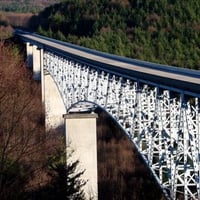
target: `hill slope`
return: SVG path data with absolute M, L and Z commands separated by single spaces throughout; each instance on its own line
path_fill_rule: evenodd
M 200 1 L 193 0 L 189 1 L 184 1 L 164 0 L 156 1 L 152 0 L 146 1 L 121 0 L 117 1 L 101 0 L 75 0 L 77 1 L 67 0 L 63 2 L 46 8 L 39 16 L 39 23 L 37 27 L 38 32 L 45 35 L 99 50 L 112 53 L 139 59 L 171 65 L 196 69 L 200 69 L 200 11 Z

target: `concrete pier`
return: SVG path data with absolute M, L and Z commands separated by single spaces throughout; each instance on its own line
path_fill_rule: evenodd
M 30 44 L 31 43 L 27 42 L 26 45 L 27 62 L 27 66 L 33 70 L 33 79 L 36 80 L 41 80 L 41 74 L 43 66 L 43 48 L 39 48 L 38 46 Z
M 62 130 L 64 128 L 64 124 L 63 115 L 64 114 L 66 113 L 66 109 L 63 101 L 56 84 L 50 74 L 49 74 L 46 70 L 42 76 L 43 80 L 42 81 L 42 97 L 44 102 L 45 112 L 45 125 L 46 131 L 50 130 L 51 129 L 58 129 L 58 128 Z
M 79 113 L 77 114 L 70 114 L 64 115 L 66 131 L 66 140 L 67 148 L 71 149 L 74 150 L 71 157 L 68 159 L 67 157 L 67 162 L 69 162 L 79 160 L 80 162 L 78 168 L 80 171 L 85 170 L 84 174 L 80 178 L 86 181 L 88 181 L 87 182 L 83 189 L 85 193 L 86 199 L 91 199 L 96 200 L 98 199 L 97 172 L 97 143 L 96 128 L 96 124 L 97 114 L 87 114 Z M 67 150 L 68 153 L 68 149 Z
M 35 45 L 33 45 L 33 79 L 36 80 L 41 80 L 41 49 L 40 49 Z
M 28 68 L 31 68 L 32 70 L 33 66 L 33 45 L 31 45 L 28 41 L 26 44 L 26 50 L 27 58 L 27 62 L 26 60 Z

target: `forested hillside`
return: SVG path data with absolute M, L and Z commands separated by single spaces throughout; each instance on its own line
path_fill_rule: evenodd
M 82 0 L 67 0 L 63 2 L 47 8 L 40 13 L 37 28 L 38 32 L 47 36 L 63 40 L 81 45 L 103 51 L 148 61 L 156 62 L 171 65 L 196 69 L 200 69 L 200 1 L 194 0 L 187 1 L 185 0 L 161 0 L 157 1 L 153 0 L 144 1 L 140 0 Z

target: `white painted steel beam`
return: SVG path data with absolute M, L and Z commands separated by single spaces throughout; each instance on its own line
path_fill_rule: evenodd
M 80 101 L 85 102 L 92 102 L 100 106 L 111 114 L 115 120 L 119 122 L 130 138 L 137 146 L 147 164 L 151 169 L 156 178 L 165 192 L 170 191 L 170 198 L 175 199 L 182 195 L 185 199 L 196 198 L 200 198 L 199 193 L 199 135 L 199 118 L 200 114 L 199 109 L 199 98 L 189 97 L 182 92 L 178 93 L 165 89 L 142 83 L 140 80 L 136 81 L 112 74 L 75 61 L 70 59 L 64 58 L 49 52 L 45 52 L 44 59 L 46 64 L 45 67 L 54 79 L 59 88 L 67 109 L 71 107 L 76 103 Z

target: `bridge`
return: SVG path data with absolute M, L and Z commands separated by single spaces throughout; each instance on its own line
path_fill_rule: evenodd
M 93 140 L 93 155 L 88 152 L 85 155 L 92 156 L 93 168 L 97 168 L 95 147 L 95 127 L 92 125 L 87 128 L 87 124 L 94 124 L 97 116 L 93 113 L 96 107 L 100 107 L 109 113 L 118 123 L 136 147 L 158 183 L 168 199 L 177 199 L 181 196 L 185 199 L 200 199 L 200 72 L 183 68 L 179 68 L 141 61 L 109 54 L 63 42 L 35 34 L 18 30 L 14 33 L 26 44 L 28 66 L 33 68 L 33 75 L 36 80 L 41 80 L 42 92 L 42 100 L 45 106 L 46 114 L 46 125 L 47 129 L 55 128 L 61 126 L 65 120 L 66 128 L 67 132 L 76 127 L 81 121 L 82 131 L 86 130 L 90 132 L 87 136 L 89 142 L 85 141 L 86 148 Z M 94 179 L 91 186 L 97 185 L 97 170 L 92 172 Z M 84 142 L 79 137 L 77 144 Z M 94 193 L 97 193 L 97 187 L 94 187 Z M 69 122 L 74 118 L 74 124 Z M 98 195 L 93 199 L 98 199 Z M 77 117 L 79 123 L 76 122 Z

